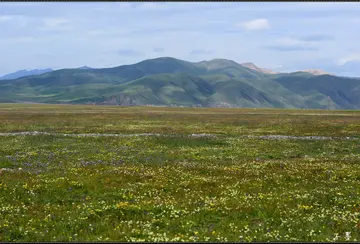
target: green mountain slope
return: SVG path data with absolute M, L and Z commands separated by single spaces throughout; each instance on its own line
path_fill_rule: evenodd
M 298 72 L 287 74 L 271 74 L 248 68 L 230 60 L 218 59 L 193 63 L 168 57 L 154 59 L 146 60 L 135 64 L 101 69 L 63 69 L 39 75 L 24 77 L 13 80 L 0 80 L 0 102 L 30 102 L 53 103 L 71 103 L 80 104 L 85 103 L 127 105 L 191 106 L 230 107 L 266 107 L 289 108 L 326 108 L 349 109 L 360 109 L 360 79 L 339 77 L 328 75 L 314 75 L 304 72 Z
M 284 76 L 276 79 L 277 82 L 292 92 L 304 96 L 312 96 L 313 98 L 308 100 L 314 100 L 314 96 L 315 97 L 321 95 L 326 98 L 327 101 L 324 101 L 323 107 L 325 108 L 328 105 L 325 103 L 332 103 L 335 108 L 341 109 L 358 109 L 360 104 L 360 80 L 358 79 L 339 77 L 328 75 L 321 75 L 319 76 L 299 77 L 288 76 Z

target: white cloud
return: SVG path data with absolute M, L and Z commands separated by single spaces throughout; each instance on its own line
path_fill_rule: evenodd
M 350 62 L 356 61 L 360 61 L 360 53 L 355 53 L 357 54 L 350 55 L 346 57 L 339 59 L 338 64 L 338 65 L 342 66 Z
M 318 49 L 311 44 L 325 38 L 322 36 L 313 35 L 311 36 L 306 36 L 301 38 L 291 37 L 287 37 L 281 38 L 276 41 L 276 44 L 268 46 L 267 47 L 271 49 L 281 51 L 279 50 L 288 51 L 303 50 L 305 51 L 316 50 Z
M 269 68 L 272 69 L 278 69 L 283 68 L 283 65 L 281 64 L 277 64 L 273 65 L 270 65 Z
M 25 19 L 25 16 L 19 15 L 0 15 L 0 22 L 12 22 L 16 21 L 18 22 Z
M 10 21 L 14 19 L 15 17 L 11 15 L 0 15 L 0 22 Z
M 26 16 L 14 14 L 10 14 L 12 15 L 0 15 L 0 24 L 5 24 L 9 26 L 11 25 L 12 27 L 16 26 L 17 27 L 23 27 L 27 25 L 29 20 Z
M 240 26 L 245 28 L 249 30 L 258 30 L 269 29 L 270 27 L 269 21 L 266 19 L 257 19 L 253 20 L 245 22 L 239 24 Z
M 79 21 L 74 21 L 74 19 L 70 19 L 62 17 L 54 17 L 50 18 L 43 18 L 41 19 L 42 25 L 41 24 L 38 28 L 38 30 L 45 31 L 52 31 L 59 32 L 72 31 L 76 29 L 78 27 Z
M 70 22 L 66 19 L 60 18 L 46 18 L 43 20 L 45 25 L 48 27 L 52 28 L 64 25 L 64 24 L 68 24 Z
M 171 4 L 159 2 L 139 2 L 141 3 L 135 2 L 116 2 L 115 7 L 113 7 L 109 5 L 103 5 L 96 8 L 98 10 L 109 12 L 113 12 L 114 10 L 117 12 L 130 12 L 128 11 L 135 12 L 145 12 L 149 11 L 150 12 L 154 12 L 158 11 L 161 12 L 169 10 L 172 8 Z

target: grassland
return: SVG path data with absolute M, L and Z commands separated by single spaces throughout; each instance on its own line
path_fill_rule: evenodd
M 238 137 L 242 135 L 310 135 L 343 137 L 348 136 L 360 138 L 360 111 L 346 111 L 243 109 L 206 109 L 56 105 L 2 104 L 0 108 L 0 132 L 40 131 L 62 133 L 162 133 L 162 136 L 96 137 L 70 137 L 58 135 L 26 135 L 0 136 L 0 241 L 274 241 L 360 241 L 360 140 L 274 140 Z M 215 137 L 188 137 L 193 133 L 219 134 Z

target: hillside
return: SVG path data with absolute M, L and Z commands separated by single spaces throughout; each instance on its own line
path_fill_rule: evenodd
M 167 57 L 147 60 L 134 64 L 102 69 L 84 68 L 58 70 L 38 75 L 34 75 L 11 80 L 0 80 L 0 102 L 26 102 L 83 104 L 88 103 L 122 105 L 192 106 L 217 107 L 258 107 L 336 109 L 360 109 L 360 79 L 338 77 L 330 75 L 314 75 L 306 71 L 287 74 L 275 74 L 251 67 L 246 67 L 231 60 L 219 59 L 194 63 Z

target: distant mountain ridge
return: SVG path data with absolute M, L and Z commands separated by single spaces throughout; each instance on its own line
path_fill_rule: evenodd
M 311 69 L 307 70 L 303 70 L 303 72 L 307 72 L 312 74 L 315 75 L 329 75 L 331 74 L 327 72 L 319 69 Z
M 268 69 L 262 68 L 257 67 L 256 65 L 250 62 L 246 62 L 248 63 L 242 63 L 241 65 L 250 69 L 252 69 L 263 73 L 270 74 L 276 74 L 279 73 Z
M 38 75 L 46 73 L 53 71 L 52 69 L 39 69 L 41 70 L 37 69 L 29 70 L 23 69 L 25 70 L 20 70 L 13 73 L 8 74 L 0 77 L 0 80 L 13 79 L 21 78 L 22 77 L 34 75 Z
M 83 67 L 79 67 L 78 69 L 89 70 L 90 69 L 94 69 L 88 66 L 81 66 Z
M 259 68 L 253 64 L 240 64 L 231 60 L 220 59 L 198 62 L 190 62 L 169 57 L 158 58 L 145 60 L 134 64 L 114 67 L 97 69 L 89 68 L 63 69 L 36 75 L 0 81 L 0 102 L 25 102 L 87 104 L 107 104 L 127 106 L 140 105 L 163 106 L 227 107 L 248 107 L 334 109 L 360 109 L 360 79 L 318 74 L 302 71 L 291 73 L 276 73 L 265 69 Z
M 27 76 L 34 75 L 38 75 L 50 72 L 55 70 L 48 68 L 50 69 L 37 70 L 39 69 L 27 70 L 20 70 L 0 77 L 0 80 L 13 79 L 15 79 Z M 261 68 L 260 68 L 253 63 L 249 62 L 245 63 L 240 63 L 241 66 L 267 74 L 277 74 L 280 72 L 276 72 L 269 69 Z M 331 74 L 329 73 L 319 69 L 310 69 L 308 70 L 298 71 L 301 72 L 305 72 L 310 73 L 314 75 L 318 75 Z M 199 62 L 199 64 L 203 63 L 216 62 L 228 63 L 232 62 L 234 63 L 236 62 L 224 59 L 214 59 L 210 61 L 205 61 Z M 78 69 L 87 70 L 94 69 L 94 68 L 87 66 L 83 66 L 81 67 L 76 68 Z

